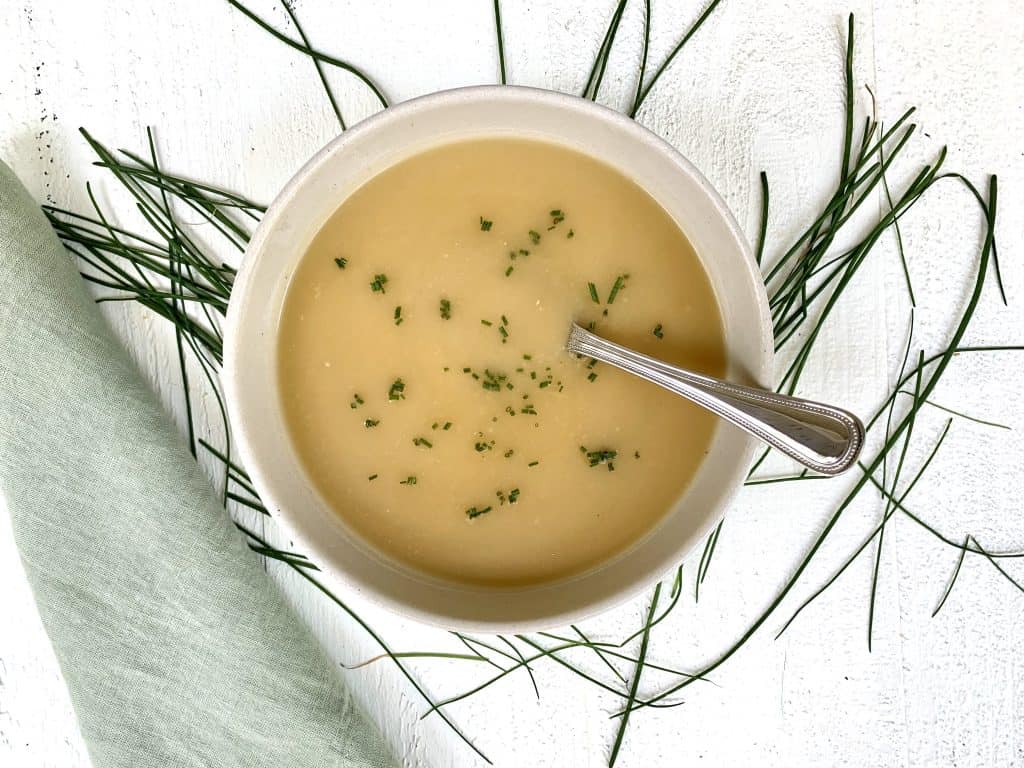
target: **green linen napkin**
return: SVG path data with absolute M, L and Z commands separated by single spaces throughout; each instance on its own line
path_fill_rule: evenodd
M 186 447 L 102 319 L 74 265 L 34 201 L 8 167 L 0 161 L 0 487 L 11 516 L 15 537 L 42 618 L 59 661 L 95 768 L 170 766 L 333 766 L 378 768 L 395 764 L 375 728 L 356 707 L 311 636 L 291 612 L 233 526 Z

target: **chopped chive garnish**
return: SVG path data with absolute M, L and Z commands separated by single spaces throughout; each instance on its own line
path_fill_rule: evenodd
M 521 491 L 517 487 L 509 491 L 508 498 L 510 504 L 516 504 Z
M 504 458 L 511 458 L 514 454 L 514 449 L 508 449 L 504 454 Z
M 494 446 L 494 440 L 490 441 L 477 441 L 474 447 L 477 452 L 481 452 L 492 450 Z
M 442 429 L 443 431 L 447 431 L 451 428 L 452 424 L 452 422 L 447 422 L 443 425 Z
M 536 460 L 531 462 L 526 466 L 530 467 L 533 467 L 539 465 L 540 461 Z
M 481 324 L 487 326 L 491 326 L 494 324 L 490 321 L 485 319 L 481 319 Z
M 537 411 L 535 409 L 535 405 L 528 403 L 519 411 L 524 414 L 531 415 L 537 415 Z
M 592 382 L 596 380 L 597 376 L 596 372 L 591 372 L 587 377 L 590 382 Z
M 573 238 L 575 234 L 573 229 L 570 229 L 567 234 L 567 239 L 571 239 Z
M 425 438 L 421 437 L 415 437 L 413 440 L 413 444 L 418 447 L 420 446 L 428 448 L 433 448 L 432 443 Z
M 491 230 L 493 223 L 494 222 L 484 219 L 481 215 L 480 220 L 480 229 L 485 232 L 487 232 Z
M 600 304 L 600 300 L 598 294 L 596 286 L 593 282 L 588 282 L 589 291 L 591 298 L 594 303 Z
M 606 303 L 611 304 L 613 303 L 618 293 L 625 287 L 625 283 L 629 276 L 628 274 L 622 274 L 617 277 L 610 292 Z
M 469 373 L 471 370 L 471 368 L 467 367 L 465 367 L 462 369 L 464 373 Z
M 339 269 L 345 269 L 347 265 L 347 258 L 339 257 L 334 259 L 335 263 Z
M 365 419 L 364 422 L 364 428 L 373 428 L 379 424 L 379 420 L 373 419 Z
M 411 486 L 417 484 L 417 477 L 413 475 L 414 476 L 409 476 L 404 480 L 400 481 L 399 484 L 407 485 Z
M 544 388 L 548 387 L 552 383 L 551 380 L 547 379 L 540 382 L 539 381 L 538 387 L 543 389 Z
M 505 277 L 510 276 L 513 271 L 514 267 L 510 265 L 505 271 Z
M 394 314 L 394 322 L 396 326 L 401 324 L 404 319 L 402 316 L 402 307 L 399 305 L 395 307 Z
M 501 505 L 504 505 L 506 501 L 506 497 L 503 491 L 499 490 L 496 493 L 496 497 L 498 498 Z
M 539 233 L 534 230 L 530 230 L 529 235 L 531 242 L 535 245 L 539 244 L 541 237 Z
M 525 249 L 519 249 L 518 252 L 518 256 L 525 257 L 530 255 L 530 251 L 529 251 Z
M 661 323 L 658 323 L 654 328 L 652 332 L 654 336 L 659 339 L 663 339 L 663 327 Z
M 442 319 L 446 320 L 450 319 L 451 315 L 451 305 L 449 299 L 440 299 L 440 315 Z
M 405 400 L 404 390 L 406 386 L 401 378 L 396 378 L 390 387 L 388 397 L 389 401 Z
M 532 355 L 526 354 L 525 355 L 524 353 L 523 358 L 526 361 L 528 361 L 532 360 Z
M 580 446 L 580 451 L 584 454 L 589 466 L 594 467 L 603 464 L 609 464 L 609 471 L 613 471 L 613 465 L 610 463 L 617 457 L 617 451 L 607 449 L 591 451 L 584 446 Z
M 592 358 L 591 358 L 586 366 L 588 370 L 593 369 L 596 365 L 598 361 L 596 359 Z
M 386 293 L 385 286 L 388 280 L 385 274 L 376 274 L 370 285 L 374 292 Z
M 353 401 L 350 404 L 350 408 L 354 409 L 357 408 L 365 402 L 357 392 L 353 397 Z
M 506 406 L 505 411 L 511 416 L 515 416 L 516 412 L 512 406 Z
M 505 326 L 503 325 L 498 327 L 499 333 L 503 338 L 503 342 L 508 336 L 508 332 Z
M 484 377 L 481 381 L 482 388 L 489 391 L 500 391 L 504 385 L 511 389 L 511 385 L 506 383 L 507 375 L 492 372 L 486 368 L 484 372 Z
M 378 478 L 378 474 L 374 473 L 368 477 L 368 481 L 372 481 Z
M 640 454 L 638 450 L 634 452 L 634 456 L 637 460 L 638 459 L 640 458 Z
M 431 429 L 433 430 L 437 430 L 439 425 L 439 422 L 435 422 L 431 425 Z
M 492 506 L 487 506 L 483 508 L 479 508 L 474 506 L 466 510 L 466 514 L 469 519 L 473 519 L 488 512 L 492 510 Z

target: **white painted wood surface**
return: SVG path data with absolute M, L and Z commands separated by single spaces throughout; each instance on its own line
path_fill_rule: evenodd
M 766 169 L 773 185 L 769 256 L 793 239 L 834 183 L 841 133 L 842 48 L 846 11 L 858 13 L 857 81 L 872 85 L 883 120 L 916 103 L 921 134 L 907 155 L 923 163 L 945 142 L 951 147 L 949 166 L 981 182 L 988 171 L 1001 174 L 1000 237 L 1010 308 L 999 307 L 991 284 L 968 337 L 970 343 L 1024 342 L 1022 243 L 1024 239 L 1024 31 L 1014 0 L 842 0 L 725 1 L 649 98 L 640 120 L 680 148 L 717 184 L 751 238 L 758 225 L 758 171 Z M 1024 598 L 981 557 L 970 557 L 943 613 L 929 618 L 956 561 L 956 553 L 900 517 L 885 539 L 872 653 L 865 646 L 871 550 L 777 642 L 771 638 L 798 603 L 794 599 L 706 685 L 690 687 L 680 708 L 637 712 L 626 738 L 621 766 L 718 765 L 1024 766 Z M 1 1 L 0 10 L 0 153 L 39 199 L 85 210 L 84 181 L 94 180 L 105 197 L 112 189 L 74 129 L 82 124 L 109 145 L 141 149 L 147 124 L 155 127 L 167 167 L 267 201 L 304 159 L 335 134 L 336 126 L 309 60 L 277 43 L 222 2 Z M 691 668 L 714 656 L 745 629 L 791 572 L 849 480 L 747 489 L 731 511 L 699 606 L 691 601 L 696 561 L 686 564 L 686 604 L 655 634 L 651 660 Z M 936 402 L 1011 425 L 1011 432 L 956 419 L 947 445 L 907 503 L 956 540 L 971 532 L 988 547 L 1024 547 L 1019 491 L 1024 461 L 1021 354 L 959 358 L 935 395 Z M 494 81 L 497 71 L 490 5 L 486 0 L 355 2 L 301 1 L 296 7 L 314 44 L 365 67 L 395 102 L 441 88 Z M 21 768 L 89 766 L 58 670 L 24 580 L 5 513 L 0 518 L 0 765 Z M 537 668 L 542 697 L 534 701 L 527 678 L 514 676 L 450 712 L 498 766 L 603 766 L 614 732 L 615 700 L 548 663 Z M 907 312 L 893 239 L 883 240 L 827 327 L 803 391 L 871 412 L 889 385 L 904 344 Z M 979 219 L 967 195 L 952 185 L 935 188 L 904 222 L 903 232 L 919 297 L 918 343 L 935 350 L 962 306 L 978 251 Z M 504 0 L 509 81 L 578 92 L 614 3 Z M 344 674 L 408 766 L 471 766 L 481 764 L 436 718 L 418 719 L 424 705 L 387 663 Z M 112 321 L 169 410 L 182 415 L 167 328 L 129 306 L 112 312 Z M 376 651 L 352 622 L 285 571 L 270 571 L 337 661 L 356 662 Z M 881 500 L 866 493 L 849 511 L 796 592 L 809 594 L 877 522 Z M 622 108 L 633 85 L 642 3 L 631 2 L 601 100 Z M 704 4 L 695 0 L 655 0 L 651 59 L 657 64 Z M 352 602 L 397 649 L 451 647 L 445 635 Z M 438 696 L 460 691 L 483 674 L 474 664 L 431 661 L 413 664 L 422 682 Z M 593 635 L 618 637 L 638 626 L 644 601 L 587 623 Z M 374 103 L 352 77 L 332 74 L 350 122 L 373 111 Z M 937 434 L 945 415 L 932 409 L 919 429 L 922 436 Z M 251 4 L 285 29 L 285 15 L 269 0 Z M 921 439 L 916 462 L 930 444 Z

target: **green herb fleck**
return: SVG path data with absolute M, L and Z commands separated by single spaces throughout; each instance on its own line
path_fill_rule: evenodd
M 404 480 L 400 481 L 399 484 L 405 485 L 412 486 L 417 484 L 417 477 L 413 475 L 414 476 L 409 476 Z
M 531 242 L 535 245 L 539 244 L 541 236 L 538 232 L 534 230 L 530 230 L 528 234 Z
M 483 508 L 479 508 L 474 506 L 466 510 L 466 514 L 469 519 L 473 519 L 489 512 L 493 509 L 490 505 Z
M 485 232 L 487 232 L 491 230 L 493 223 L 494 222 L 484 219 L 481 215 L 480 220 L 480 229 Z
M 450 319 L 451 315 L 451 304 L 449 300 L 442 298 L 440 301 L 440 315 L 442 319 L 446 320 Z
M 378 292 L 382 294 L 386 293 L 385 285 L 388 281 L 386 274 L 376 274 L 370 285 L 373 291 L 374 292 Z
M 396 378 L 390 387 L 388 397 L 389 401 L 405 400 L 404 390 L 406 386 L 401 378 Z
M 627 274 L 618 275 L 607 299 L 607 304 L 612 304 L 620 291 L 624 288 L 629 275 Z
M 507 269 L 506 268 L 505 275 L 506 277 L 510 276 L 514 269 L 514 267 L 510 265 Z
M 515 489 L 510 490 L 508 495 L 509 503 L 512 504 L 516 504 L 521 491 L 517 488 L 513 488 Z
M 368 481 L 372 481 L 378 478 L 378 474 L 374 473 L 376 474 L 373 474 L 368 477 Z
M 594 303 L 600 304 L 600 299 L 597 290 L 596 285 L 592 282 L 588 282 L 589 291 L 591 298 Z
M 481 319 L 481 324 L 487 326 L 491 326 L 493 325 L 492 321 L 485 319 Z
M 399 305 L 395 307 L 394 314 L 394 322 L 396 326 L 400 325 L 405 320 L 402 316 L 402 307 Z
M 596 380 L 597 376 L 596 372 L 591 372 L 587 377 L 590 382 L 592 382 Z
M 451 422 L 447 422 L 443 425 L 442 429 L 443 431 L 447 431 L 451 428 L 452 424 Z
M 339 269 L 345 269 L 347 265 L 347 258 L 339 257 L 334 259 L 335 263 Z
M 420 447 L 433 448 L 432 443 L 425 438 L 421 437 L 415 437 L 412 442 L 416 446 Z
M 358 393 L 355 393 L 353 399 L 353 400 L 350 404 L 350 408 L 355 409 L 364 403 L 364 401 Z
M 654 328 L 652 332 L 654 336 L 659 339 L 663 339 L 663 327 L 661 323 L 658 323 Z
M 373 428 L 379 424 L 379 420 L 373 419 L 365 419 L 364 422 L 364 428 Z
M 540 462 L 537 460 L 530 462 L 527 466 L 532 468 L 533 467 L 539 465 Z
M 494 440 L 490 441 L 479 441 L 475 442 L 475 450 L 480 453 L 487 451 L 493 450 L 494 444 Z
M 570 229 L 567 234 L 567 239 L 571 239 L 573 238 L 575 234 L 573 229 Z
M 637 460 L 638 459 L 640 458 L 640 454 L 638 450 L 634 452 L 634 456 Z
M 550 210 L 550 214 L 552 218 L 552 227 L 562 222 L 565 217 L 562 211 L 558 209 Z
M 609 467 L 609 471 L 613 471 L 614 467 L 611 462 L 617 457 L 617 451 L 608 449 L 596 450 L 591 451 L 584 446 L 580 446 L 580 451 L 584 454 L 589 466 L 594 467 L 606 463 Z
M 507 449 L 504 454 L 504 458 L 511 458 L 514 454 L 514 449 Z

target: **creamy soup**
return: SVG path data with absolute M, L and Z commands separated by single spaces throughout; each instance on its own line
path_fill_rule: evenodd
M 652 356 L 714 375 L 722 375 L 725 357 L 720 315 L 709 281 L 689 242 L 666 212 L 635 183 L 604 164 L 563 146 L 497 137 L 449 144 L 412 156 L 377 175 L 346 199 L 317 234 L 290 280 L 280 324 L 279 385 L 290 435 L 311 482 L 344 522 L 381 553 L 400 563 L 444 579 L 487 585 L 526 585 L 573 575 L 607 560 L 646 534 L 680 497 L 708 450 L 716 418 L 671 393 L 610 367 L 563 351 L 571 320 Z

